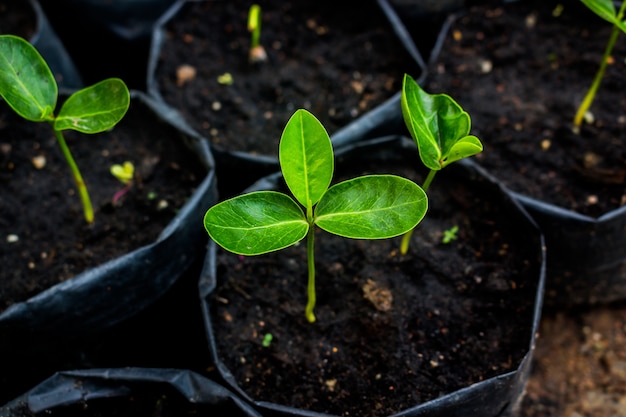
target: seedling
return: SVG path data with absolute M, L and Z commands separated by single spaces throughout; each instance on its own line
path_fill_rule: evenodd
M 249 54 L 249 60 L 253 63 L 263 62 L 267 60 L 267 54 L 264 48 L 260 43 L 261 23 L 261 9 L 258 4 L 254 4 L 249 8 L 248 21 L 248 30 L 251 34 L 251 40 Z
M 613 0 L 581 0 L 587 7 L 600 17 L 613 25 L 612 30 L 598 69 L 590 87 L 579 106 L 573 122 L 575 131 L 578 131 L 594 99 L 605 73 L 611 54 L 620 32 L 626 32 L 626 21 L 623 20 L 626 9 L 626 1 L 623 1 L 617 13 Z
M 442 239 L 442 243 L 444 244 L 448 244 L 452 242 L 453 240 L 457 240 L 458 237 L 457 234 L 459 227 L 456 225 L 447 230 L 444 230 Z
M 134 175 L 134 167 L 133 163 L 129 161 L 125 161 L 123 165 L 115 164 L 111 166 L 110 170 L 111 174 L 121 182 L 124 186 L 123 188 L 115 193 L 112 199 L 112 203 L 115 205 L 132 187 Z
M 266 348 L 270 347 L 271 343 L 273 340 L 273 335 L 270 333 L 268 333 L 264 335 L 262 342 L 262 346 Z
M 121 79 L 111 78 L 77 91 L 67 99 L 56 117 L 54 113 L 58 97 L 58 87 L 51 71 L 46 62 L 32 45 L 22 38 L 11 35 L 0 35 L 0 94 L 11 108 L 24 119 L 35 122 L 49 122 L 63 154 L 67 160 L 80 196 L 86 221 L 91 224 L 94 218 L 93 209 L 85 183 L 64 138 L 62 131 L 69 129 L 89 134 L 94 134 L 108 130 L 120 121 L 128 109 L 130 101 L 129 91 Z
M 401 103 L 404 120 L 410 134 L 416 143 L 422 163 L 430 170 L 422 186 L 423 191 L 427 191 L 436 173 L 440 170 L 453 162 L 480 153 L 484 147 L 478 138 L 469 134 L 471 126 L 470 116 L 449 96 L 445 94 L 436 94 L 432 95 L 424 91 L 411 76 L 405 73 L 401 96 Z M 414 228 L 403 235 L 401 246 L 401 253 L 406 255 Z
M 310 113 L 302 109 L 296 111 L 285 126 L 279 145 L 279 161 L 284 179 L 295 200 L 288 195 L 277 191 L 259 191 L 241 195 L 217 204 L 207 211 L 204 218 L 204 225 L 211 238 L 224 249 L 244 256 L 259 255 L 288 247 L 307 237 L 308 291 L 308 300 L 305 311 L 306 318 L 311 323 L 315 321 L 314 308 L 316 302 L 314 248 L 314 230 L 316 225 L 328 232 L 344 237 L 358 239 L 383 239 L 401 235 L 416 226 L 423 218 L 427 209 L 427 198 L 425 193 L 418 185 L 407 179 L 392 175 L 368 175 L 341 182 L 329 188 L 334 169 L 334 155 L 330 139 L 322 124 Z

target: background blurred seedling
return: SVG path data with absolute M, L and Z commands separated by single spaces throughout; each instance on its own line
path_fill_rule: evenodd
M 110 78 L 75 92 L 67 99 L 56 117 L 54 113 L 58 97 L 58 87 L 50 68 L 40 54 L 28 41 L 14 35 L 0 35 L 0 94 L 11 108 L 24 119 L 35 122 L 49 122 L 62 152 L 68 163 L 83 205 L 84 217 L 88 223 L 92 223 L 94 219 L 93 209 L 86 185 L 71 153 L 62 132 L 69 129 L 89 134 L 99 133 L 111 129 L 121 120 L 127 111 L 130 103 L 130 94 L 124 82 L 116 78 Z
M 261 23 L 261 9 L 258 4 L 254 4 L 249 8 L 248 19 L 248 30 L 251 34 L 251 40 L 249 54 L 249 59 L 251 63 L 259 63 L 267 61 L 267 54 L 264 48 L 260 43 Z
M 456 225 L 447 230 L 444 230 L 442 239 L 442 243 L 447 244 L 451 243 L 453 240 L 457 240 L 458 238 L 457 234 L 459 229 Z
M 110 169 L 111 174 L 123 184 L 125 184 L 123 188 L 116 192 L 112 198 L 112 202 L 114 206 L 132 187 L 134 176 L 134 171 L 135 171 L 133 163 L 129 161 L 125 161 L 122 165 L 116 164 L 112 165 Z
M 611 54 L 620 33 L 622 32 L 626 33 L 626 22 L 623 20 L 626 9 L 626 1 L 623 1 L 617 12 L 613 0 L 581 0 L 587 7 L 600 17 L 613 25 L 612 30 L 598 69 L 590 87 L 579 106 L 573 122 L 575 132 L 578 132 L 584 120 L 588 118 L 587 114 L 606 72 L 606 68 L 611 58 Z

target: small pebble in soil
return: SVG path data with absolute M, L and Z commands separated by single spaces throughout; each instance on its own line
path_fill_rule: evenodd
M 176 86 L 180 87 L 184 86 L 187 82 L 192 81 L 196 76 L 196 68 L 189 65 L 183 64 L 177 68 L 176 73 Z
M 19 241 L 19 239 L 18 235 L 12 234 L 8 234 L 6 238 L 7 243 L 15 243 Z
M 44 168 L 46 164 L 46 160 L 45 156 L 41 155 L 33 157 L 31 161 L 33 165 L 36 169 L 40 170 Z

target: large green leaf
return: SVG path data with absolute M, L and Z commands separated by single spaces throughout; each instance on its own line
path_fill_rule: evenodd
M 102 132 L 112 128 L 122 119 L 129 107 L 130 101 L 130 95 L 128 89 L 122 80 L 115 78 L 110 78 L 78 91 L 71 95 L 64 103 L 54 123 L 55 130 L 63 130 L 70 129 L 90 134 Z
M 1 35 L 0 40 L 0 94 L 12 109 L 22 117 L 28 120 L 38 122 L 52 119 L 58 95 L 58 88 L 51 70 L 36 49 L 27 41 L 19 37 L 11 35 Z
M 298 201 L 305 207 L 310 208 L 317 203 L 327 189 L 332 178 L 334 166 L 334 159 L 332 145 L 328 134 L 318 119 L 306 110 L 300 109 L 295 112 L 287 123 L 282 135 L 279 147 L 279 158 L 282 172 L 285 180 L 290 190 Z
M 206 213 L 204 219 L 205 228 L 212 239 L 223 248 L 234 253 L 245 255 L 257 255 L 278 250 L 289 246 L 301 240 L 307 233 L 309 225 L 301 208 L 295 201 L 285 194 L 271 191 L 260 191 L 242 195 L 222 202 L 210 208 Z
M 315 216 L 315 224 L 326 231 L 345 237 L 361 239 L 379 239 L 392 237 L 400 235 L 415 227 L 424 218 L 428 205 L 426 193 L 416 184 L 408 179 L 391 175 L 371 175 L 357 178 L 339 183 L 328 189 L 316 207 Z
M 430 94 L 424 91 L 408 74 L 404 76 L 401 100 L 402 111 L 406 126 L 417 145 L 421 159 L 425 166 L 432 170 L 440 170 L 451 162 L 471 156 L 482 151 L 482 145 L 476 136 L 469 136 L 471 125 L 470 116 L 449 96 L 445 94 Z

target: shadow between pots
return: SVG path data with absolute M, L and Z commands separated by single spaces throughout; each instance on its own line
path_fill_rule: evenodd
M 242 417 L 259 417 L 261 416 L 229 391 L 216 383 L 194 372 L 176 369 L 132 368 L 117 369 L 113 368 L 58 372 L 29 391 L 0 408 L 0 414 L 4 417 L 55 415 L 71 416 L 150 415 L 173 416 L 191 416 L 204 413 Z

